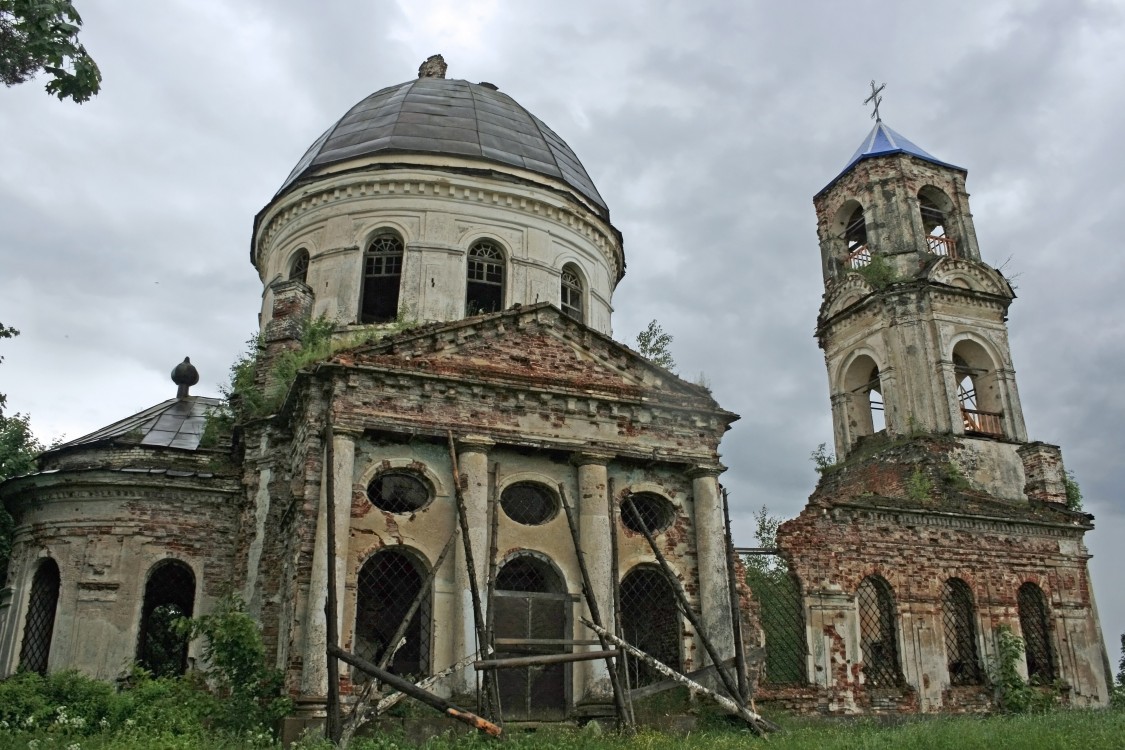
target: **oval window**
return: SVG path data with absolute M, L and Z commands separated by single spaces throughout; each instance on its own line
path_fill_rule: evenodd
M 543 486 L 532 482 L 519 482 L 505 488 L 501 496 L 501 505 L 506 514 L 515 522 L 527 525 L 539 525 L 547 522 L 554 518 L 558 511 L 559 505 L 554 495 Z
M 642 534 L 644 528 L 655 534 L 671 526 L 675 517 L 675 511 L 670 501 L 659 495 L 645 492 L 633 494 L 622 501 L 620 509 L 621 521 L 626 528 Z
M 416 511 L 426 506 L 430 500 L 430 492 L 428 486 L 419 478 L 413 474 L 405 472 L 388 471 L 379 475 L 368 485 L 368 498 L 373 505 L 381 510 L 393 513 L 407 513 Z

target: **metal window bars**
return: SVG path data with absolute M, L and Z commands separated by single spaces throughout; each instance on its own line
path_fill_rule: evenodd
M 364 563 L 357 578 L 356 611 L 353 652 L 360 657 L 379 664 L 388 649 L 397 649 L 386 668 L 395 675 L 420 677 L 429 673 L 429 649 L 432 617 L 429 597 L 424 598 L 405 631 L 403 645 L 389 643 L 417 596 L 425 578 L 420 562 L 408 553 L 392 549 L 378 551 Z M 369 679 L 364 673 L 355 669 L 352 680 L 358 683 Z
M 961 579 L 953 578 L 946 581 L 943 586 L 942 603 L 942 618 L 948 670 L 951 684 L 956 686 L 984 684 L 984 676 L 980 661 L 977 638 L 976 613 L 971 591 L 966 583 Z
M 888 583 L 880 577 L 870 576 L 862 581 L 857 591 L 857 603 L 865 685 L 870 688 L 883 688 L 899 686 L 903 682 L 898 652 L 896 616 L 892 591 Z
M 1025 655 L 1029 679 L 1040 684 L 1047 684 L 1055 681 L 1056 675 L 1053 652 L 1050 641 L 1050 631 L 1046 599 L 1040 587 L 1033 583 L 1023 583 L 1018 592 L 1018 608 L 1020 624 L 1025 646 Z
M 188 637 L 176 628 L 176 623 L 179 619 L 192 617 L 195 594 L 195 576 L 187 565 L 178 561 L 170 560 L 157 565 L 151 573 L 145 588 L 137 656 L 138 663 L 157 677 L 179 676 L 187 670 Z
M 500 498 L 500 504 L 507 516 L 518 523 L 526 525 L 540 525 L 549 521 L 555 517 L 559 509 L 559 503 L 554 494 L 542 485 L 532 482 L 519 482 L 504 488 Z
M 60 575 L 57 563 L 49 558 L 42 561 L 33 578 L 25 622 L 24 632 L 19 661 L 20 669 L 45 675 L 47 670 L 56 611 L 60 588 Z
M 757 605 L 759 622 L 765 637 L 765 667 L 761 677 L 763 683 L 775 685 L 798 685 L 807 683 L 807 659 L 808 653 L 805 616 L 799 582 L 780 556 L 768 549 L 741 550 L 746 568 L 746 582 Z
M 643 564 L 631 570 L 620 583 L 619 595 L 621 608 L 620 619 L 623 639 L 662 663 L 682 672 L 681 639 L 682 625 L 675 594 L 663 571 Z M 634 689 L 664 680 L 663 675 L 638 659 L 628 659 L 629 686 Z

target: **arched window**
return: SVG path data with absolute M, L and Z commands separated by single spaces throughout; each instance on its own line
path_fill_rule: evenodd
M 309 252 L 303 248 L 296 252 L 290 264 L 289 280 L 307 283 L 307 276 L 310 260 Z
M 375 236 L 364 254 L 364 265 L 363 284 L 361 293 L 360 322 L 365 324 L 387 322 L 395 320 L 398 314 L 398 307 L 403 258 L 403 243 L 397 235 L 386 233 Z
M 386 660 L 388 670 L 399 675 L 422 676 L 428 674 L 430 666 L 431 598 L 429 587 L 423 595 L 426 572 L 422 563 L 413 555 L 397 549 L 382 549 L 370 557 L 361 568 L 357 579 L 355 628 L 353 637 L 355 654 L 379 665 Z M 399 641 L 406 640 L 400 645 L 391 642 L 419 596 L 420 601 Z M 357 670 L 352 677 L 356 682 L 367 681 L 367 676 Z
M 844 379 L 843 388 L 847 397 L 847 419 L 852 444 L 860 437 L 873 434 L 886 428 L 883 389 L 879 368 L 873 359 L 866 355 L 860 355 L 850 364 Z
M 845 266 L 855 269 L 865 266 L 871 261 L 871 254 L 868 244 L 864 211 L 862 206 L 856 205 L 845 221 L 843 234 L 846 254 L 844 262 Z
M 939 190 L 930 186 L 922 188 L 918 195 L 918 199 L 923 229 L 926 236 L 926 249 L 932 254 L 957 258 L 955 240 L 947 233 L 947 216 L 952 205 L 948 198 Z
M 20 669 L 45 675 L 47 671 L 55 618 L 61 583 L 58 565 L 53 559 L 46 558 L 40 564 L 33 577 L 27 610 L 19 662 Z
M 577 270 L 573 265 L 568 264 L 563 268 L 561 276 L 561 308 L 564 314 L 580 322 L 584 322 L 584 296 L 582 279 Z
M 1020 624 L 1025 646 L 1025 655 L 1029 679 L 1040 684 L 1049 684 L 1055 680 L 1056 672 L 1053 651 L 1051 646 L 1049 621 L 1046 599 L 1041 588 L 1034 583 L 1028 582 L 1020 586 L 1018 593 L 1018 608 Z
M 498 657 L 513 657 L 559 653 L 570 650 L 563 646 L 546 644 L 542 642 L 571 638 L 571 599 L 566 590 L 565 581 L 551 562 L 536 553 L 521 552 L 504 563 L 497 573 L 492 601 L 495 637 L 508 642 L 498 647 Z M 522 720 L 548 720 L 565 718 L 567 712 L 566 689 L 567 665 L 554 664 L 499 670 L 496 676 L 505 719 Z
M 861 583 L 857 591 L 857 602 L 864 677 L 866 686 L 875 688 L 896 686 L 902 682 L 897 641 L 897 628 L 895 607 L 892 589 L 885 579 L 880 576 L 868 576 Z
M 682 671 L 681 640 L 681 622 L 674 590 L 662 570 L 648 565 L 633 567 L 620 583 L 621 625 L 624 639 L 659 661 L 678 671 Z M 635 688 L 661 681 L 665 677 L 639 660 L 630 658 L 628 662 L 630 687 Z
M 195 580 L 191 569 L 181 561 L 169 560 L 157 564 L 152 570 L 145 588 L 137 653 L 137 662 L 156 677 L 179 676 L 187 670 L 188 637 L 176 630 L 175 624 L 179 619 L 192 617 L 195 597 Z
M 466 316 L 495 312 L 503 309 L 505 274 L 505 261 L 503 252 L 498 244 L 489 240 L 482 240 L 473 244 L 469 249 L 467 263 Z
M 999 437 L 1004 437 L 1002 404 L 994 365 L 987 351 L 979 344 L 970 340 L 962 340 L 954 346 L 952 357 L 958 392 L 958 401 L 965 433 Z
M 942 603 L 943 625 L 948 668 L 951 684 L 955 686 L 983 684 L 984 677 L 980 662 L 977 638 L 976 613 L 971 590 L 965 582 L 957 577 L 946 580 L 943 588 Z

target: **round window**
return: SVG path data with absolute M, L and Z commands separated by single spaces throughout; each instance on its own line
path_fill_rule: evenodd
M 393 513 L 407 513 L 419 510 L 430 502 L 430 492 L 428 486 L 413 473 L 390 471 L 379 475 L 368 485 L 368 498 L 375 507 Z
M 645 528 L 652 533 L 657 533 L 671 526 L 675 517 L 675 511 L 670 501 L 663 497 L 652 493 L 637 493 L 629 496 L 621 504 L 620 510 L 622 525 L 631 530 L 641 534 Z
M 559 505 L 554 495 L 541 485 L 530 482 L 519 482 L 505 488 L 501 496 L 501 504 L 505 512 L 510 518 L 518 523 L 529 525 L 540 525 L 553 519 L 559 510 Z

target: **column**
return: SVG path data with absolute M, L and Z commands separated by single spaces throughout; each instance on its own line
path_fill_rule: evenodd
M 688 475 L 692 480 L 695 516 L 696 545 L 699 580 L 699 606 L 703 627 L 721 659 L 725 659 L 734 655 L 734 641 L 730 603 L 725 521 L 717 478 L 724 468 L 720 466 L 700 466 L 690 471 Z
M 613 606 L 613 587 L 618 584 L 613 578 L 611 533 L 607 493 L 607 465 L 612 458 L 610 454 L 577 453 L 571 459 L 577 467 L 578 493 L 577 508 L 580 548 L 591 582 L 592 594 L 597 604 L 602 623 L 610 632 L 614 631 L 615 614 Z M 607 703 L 612 701 L 612 689 L 604 660 L 580 662 L 576 677 L 579 681 L 580 700 L 585 703 Z M 597 650 L 601 647 L 590 647 L 586 650 Z M 582 627 L 577 632 L 588 632 Z M 589 617 L 588 608 L 583 607 Z
M 488 451 L 495 443 L 483 436 L 471 435 L 459 439 L 456 444 L 460 477 L 453 480 L 462 482 L 462 491 L 471 548 L 475 566 L 473 573 L 482 602 L 482 608 L 486 613 L 489 603 L 483 599 L 487 596 L 488 546 L 488 502 L 489 492 Z M 458 541 L 455 557 L 455 583 L 462 596 L 460 611 L 460 628 L 455 634 L 454 660 L 458 660 L 477 651 L 478 647 L 468 566 L 463 541 Z M 459 692 L 475 692 L 475 672 L 471 667 L 462 672 L 463 683 L 457 687 Z
M 348 434 L 334 434 L 333 439 L 334 466 L 327 467 L 326 450 L 322 457 L 322 471 L 318 502 L 312 566 L 304 620 L 303 666 L 301 680 L 301 693 L 305 696 L 327 696 L 327 633 L 325 613 L 329 566 L 327 555 L 327 470 L 333 471 L 336 556 L 333 562 L 336 579 L 338 633 L 343 633 L 342 614 L 347 568 L 350 513 L 353 489 L 354 437 Z

